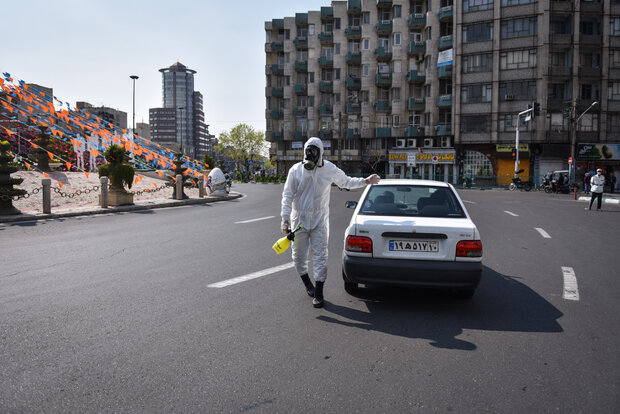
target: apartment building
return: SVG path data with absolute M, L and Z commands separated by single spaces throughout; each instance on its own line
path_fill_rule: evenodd
M 570 157 L 579 174 L 598 166 L 617 171 L 620 163 L 620 0 L 589 1 L 477 0 L 351 0 L 331 2 L 331 6 L 265 22 L 266 38 L 266 135 L 280 174 L 301 158 L 303 143 L 310 135 L 323 139 L 327 157 L 350 173 L 367 172 L 376 167 L 383 175 L 397 177 L 432 178 L 457 183 L 465 177 L 488 184 L 507 184 L 515 170 L 512 149 L 519 129 L 519 168 L 534 179 L 550 170 L 567 168 Z M 537 102 L 541 110 L 534 119 L 517 116 Z

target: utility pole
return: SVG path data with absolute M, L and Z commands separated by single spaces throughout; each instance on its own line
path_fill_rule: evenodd
M 570 171 L 569 175 L 570 179 L 570 184 L 574 184 L 575 174 L 575 170 L 574 166 L 576 162 L 576 135 L 578 124 L 582 117 L 593 107 L 598 104 L 598 101 L 594 101 L 582 114 L 577 117 L 577 103 L 575 99 L 571 103 L 571 109 L 570 113 L 571 117 L 571 155 L 572 163 L 573 164 L 569 165 Z
M 342 143 L 341 144 L 342 137 L 342 129 L 341 112 L 339 112 L 339 117 L 338 146 L 338 166 L 341 170 L 342 168 L 342 149 L 341 151 Z

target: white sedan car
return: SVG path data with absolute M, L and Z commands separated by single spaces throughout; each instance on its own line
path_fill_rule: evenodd
M 359 202 L 349 201 L 347 207 L 356 209 L 345 232 L 343 256 L 343 276 L 345 290 L 349 293 L 356 291 L 359 284 L 403 285 L 416 287 L 445 288 L 452 290 L 461 298 L 470 298 L 474 293 L 482 274 L 482 245 L 479 232 L 470 217 L 462 201 L 452 185 L 443 182 L 424 180 L 385 179 L 376 185 L 367 186 Z

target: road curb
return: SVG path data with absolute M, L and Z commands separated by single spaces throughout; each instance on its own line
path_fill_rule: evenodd
M 0 216 L 0 223 L 8 223 L 61 218 L 126 212 L 183 206 L 188 205 L 206 204 L 219 201 L 226 201 L 243 197 L 240 193 L 232 192 L 225 196 L 208 196 L 204 198 L 179 200 L 168 200 L 161 202 L 157 200 L 140 204 L 136 204 L 123 206 L 114 206 L 106 208 L 91 205 L 64 209 L 58 209 L 58 211 L 49 214 L 39 213 L 28 213 L 12 216 Z
M 620 204 L 620 199 L 612 198 L 607 198 L 603 196 L 602 201 L 603 203 L 612 204 Z M 578 199 L 578 201 L 585 201 L 589 202 L 591 199 L 591 197 L 580 196 Z

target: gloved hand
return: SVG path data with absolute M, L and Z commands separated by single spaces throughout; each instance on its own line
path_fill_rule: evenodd
M 287 221 L 282 221 L 281 225 L 281 229 L 283 233 L 288 234 L 290 231 L 291 233 L 290 223 Z
M 377 174 L 373 174 L 371 175 L 365 179 L 367 185 L 368 184 L 378 184 L 380 180 L 380 178 Z

